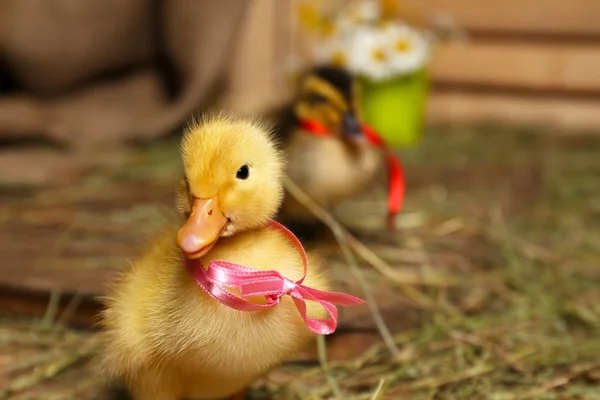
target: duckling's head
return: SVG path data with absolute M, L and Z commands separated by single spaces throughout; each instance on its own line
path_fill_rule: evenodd
M 314 120 L 327 128 L 332 132 L 350 138 L 361 135 L 358 119 L 356 114 L 355 95 L 355 80 L 349 72 L 340 68 L 329 66 L 321 66 L 312 70 L 301 79 L 298 94 L 294 104 L 294 113 L 296 118 L 303 120 Z
M 197 258 L 206 254 L 220 237 L 231 236 L 235 233 L 260 227 L 273 218 L 279 207 L 283 194 L 282 178 L 284 165 L 282 156 L 275 145 L 270 128 L 260 121 L 239 119 L 222 113 L 207 116 L 200 122 L 194 121 L 185 131 L 181 147 L 184 170 L 184 178 L 181 182 L 177 202 L 178 209 L 188 219 L 179 231 L 177 239 L 179 245 L 188 258 Z

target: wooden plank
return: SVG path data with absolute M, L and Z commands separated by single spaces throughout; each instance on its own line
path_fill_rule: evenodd
M 566 90 L 600 92 L 600 46 L 584 45 L 520 43 L 500 41 L 501 42 L 485 42 L 457 43 L 441 46 L 435 54 L 431 69 L 433 79 L 444 82 L 517 87 L 550 90 Z
M 463 122 L 481 120 L 497 120 L 507 123 L 529 123 L 575 130 L 587 130 L 600 131 L 600 100 L 579 100 L 563 98 L 541 98 L 510 95 L 501 95 L 489 93 L 457 92 L 434 92 L 430 97 L 428 107 L 428 118 L 431 123 L 450 122 Z
M 429 16 L 440 12 L 452 16 L 459 26 L 467 29 L 483 31 L 514 31 L 537 34 L 543 33 L 578 35 L 600 35 L 600 2 L 596 0 L 496 0 L 492 1 L 472 0 L 403 0 L 404 11 L 414 14 Z

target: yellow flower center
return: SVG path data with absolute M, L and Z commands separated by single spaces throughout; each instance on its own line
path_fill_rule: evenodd
M 385 52 L 381 49 L 374 49 L 372 52 L 372 56 L 375 61 L 380 62 L 385 62 L 387 58 L 387 56 Z
M 325 22 L 321 27 L 321 35 L 325 38 L 331 38 L 335 32 L 335 28 L 334 24 L 330 22 Z
M 344 67 L 346 64 L 346 56 L 343 52 L 339 51 L 334 51 L 331 56 L 331 63 L 335 66 L 340 67 Z
M 307 29 L 311 30 L 317 27 L 320 19 L 318 14 L 316 10 L 312 8 L 309 4 L 303 3 L 297 5 L 297 13 L 300 24 L 304 26 Z
M 398 52 L 403 53 L 410 51 L 412 46 L 411 45 L 410 41 L 406 39 L 401 39 L 397 41 L 395 47 Z

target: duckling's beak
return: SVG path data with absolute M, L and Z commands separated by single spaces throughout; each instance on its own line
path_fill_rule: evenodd
M 194 259 L 204 256 L 214 245 L 225 228 L 228 220 L 223 214 L 218 196 L 207 199 L 194 198 L 192 202 L 192 207 L 190 215 L 187 221 L 179 231 L 177 237 L 178 244 L 187 258 Z
M 342 128 L 344 136 L 348 139 L 358 141 L 362 140 L 363 136 L 359 123 L 355 115 L 351 113 L 347 113 L 343 115 L 342 124 Z

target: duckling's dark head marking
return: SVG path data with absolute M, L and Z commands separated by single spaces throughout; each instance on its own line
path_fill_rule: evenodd
M 351 74 L 346 70 L 341 68 L 330 66 L 321 66 L 314 69 L 311 73 L 315 76 L 318 77 L 332 85 L 343 97 L 350 104 L 353 100 L 353 90 L 354 80 Z
M 301 82 L 298 95 L 294 105 L 294 113 L 296 118 L 302 120 L 312 120 L 326 127 L 333 132 L 352 136 L 360 133 L 356 113 L 355 94 L 355 79 L 349 72 L 341 68 L 330 66 L 318 66 L 307 73 Z

